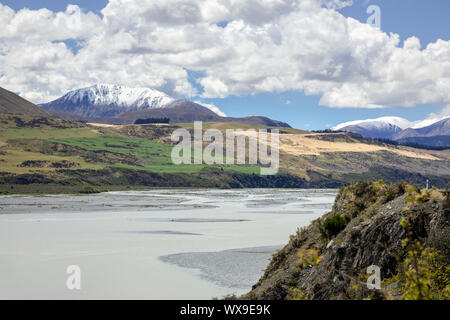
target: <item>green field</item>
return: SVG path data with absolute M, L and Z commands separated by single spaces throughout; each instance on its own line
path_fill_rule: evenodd
M 189 164 L 174 165 L 171 159 L 172 145 L 142 139 L 122 137 L 121 138 L 113 137 L 98 137 L 94 138 L 76 138 L 54 139 L 49 139 L 49 141 L 77 147 L 82 149 L 94 151 L 108 151 L 114 153 L 120 153 L 133 156 L 140 160 L 140 165 L 136 166 L 121 164 L 115 164 L 112 166 L 116 167 L 157 172 L 174 173 L 178 172 L 189 173 L 199 172 L 206 167 L 218 168 L 222 168 L 226 171 L 234 171 L 244 173 L 259 173 L 259 167 L 255 166 L 244 165 L 240 166 L 236 165 L 232 166 L 228 165 L 218 165 L 214 166 Z
M 172 145 L 153 141 L 143 138 L 136 138 L 125 136 L 112 129 L 87 127 L 77 128 L 22 128 L 8 127 L 1 133 L 0 140 L 6 144 L 21 144 L 25 147 L 6 147 L 3 157 L 3 171 L 16 173 L 37 172 L 28 168 L 19 167 L 21 163 L 27 160 L 56 162 L 59 158 L 77 163 L 79 169 L 97 169 L 103 167 L 113 167 L 164 173 L 197 173 L 208 167 L 229 171 L 251 174 L 260 172 L 260 167 L 253 165 L 216 165 L 212 166 L 188 164 L 174 165 L 171 159 Z M 40 150 L 35 147 L 41 140 L 55 144 L 60 144 L 77 148 L 80 154 L 49 154 L 48 149 Z M 118 161 L 107 161 L 101 158 L 95 159 L 97 152 L 107 152 L 111 155 L 126 155 L 132 163 L 125 163 Z M 47 168 L 39 168 L 40 171 L 52 171 Z M 90 151 L 88 161 L 86 161 L 86 155 Z

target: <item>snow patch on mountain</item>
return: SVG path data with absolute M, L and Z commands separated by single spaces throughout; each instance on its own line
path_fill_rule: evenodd
M 442 117 L 436 117 L 430 118 L 420 121 L 413 123 L 415 124 L 411 126 L 411 128 L 416 129 L 427 127 L 443 120 L 450 118 L 450 116 L 444 116 Z
M 49 110 L 68 112 L 87 117 L 110 117 L 125 112 L 162 108 L 166 107 L 176 99 L 160 91 L 149 88 L 132 88 L 120 85 L 108 84 L 97 84 L 90 87 L 74 90 L 69 92 L 60 98 L 48 103 L 39 105 L 44 109 Z M 226 116 L 218 107 L 210 104 L 198 103 L 221 116 Z
M 447 142 L 443 142 L 442 137 L 435 141 L 433 140 L 418 140 L 415 138 L 428 137 L 448 136 L 450 131 L 448 126 L 450 117 L 449 116 L 433 115 L 424 120 L 412 122 L 399 117 L 385 117 L 374 119 L 352 121 L 340 124 L 331 129 L 336 131 L 341 130 L 359 134 L 364 137 L 373 138 L 380 138 L 401 141 L 406 141 L 432 145 L 435 146 L 442 146 Z
M 175 100 L 173 98 L 162 92 L 148 88 L 131 88 L 119 85 L 103 84 L 98 84 L 93 86 L 72 91 L 55 101 L 77 103 L 84 103 L 89 102 L 95 106 L 116 105 L 122 107 L 134 109 L 160 108 Z
M 381 118 L 361 120 L 351 121 L 340 124 L 332 128 L 332 130 L 337 131 L 345 128 L 351 126 L 357 126 L 366 129 L 374 130 L 375 129 L 377 130 L 389 128 L 396 127 L 403 129 L 409 128 L 412 124 L 411 122 L 403 118 L 397 117 L 381 117 Z

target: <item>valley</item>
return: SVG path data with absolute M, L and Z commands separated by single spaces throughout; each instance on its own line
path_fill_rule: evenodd
M 192 134 L 194 129 L 193 122 L 162 124 L 111 124 L 60 119 L 8 91 L 1 92 L 2 101 L 13 101 L 12 105 L 4 102 L 0 116 L 0 192 L 6 194 L 29 193 L 93 193 L 118 190 L 140 190 L 148 188 L 189 188 L 193 187 L 222 188 L 338 188 L 360 180 L 384 180 L 390 182 L 403 180 L 422 185 L 428 180 L 437 187 L 445 187 L 450 179 L 450 150 L 431 150 L 395 145 L 349 132 L 312 132 L 292 128 L 288 125 L 269 119 L 261 122 L 262 117 L 232 118 L 222 118 L 212 111 L 208 111 L 216 116 L 215 121 L 202 122 L 203 132 L 210 129 L 219 130 L 225 137 L 226 129 L 279 130 L 279 172 L 273 176 L 260 176 L 261 163 L 248 164 L 249 143 L 245 152 L 245 164 L 224 165 L 188 164 L 176 165 L 172 162 L 171 153 L 176 143 L 171 140 L 172 133 L 178 129 L 186 129 Z M 188 110 L 199 121 L 206 108 L 194 103 L 169 100 L 169 106 L 138 111 L 149 112 L 161 110 Z M 75 97 L 84 103 L 92 100 L 94 104 L 86 106 L 87 110 L 96 109 L 95 101 L 113 98 L 108 94 L 94 98 L 85 93 L 76 95 L 72 92 L 69 97 Z M 141 98 L 143 104 L 161 99 Z M 132 90 L 114 86 L 118 90 Z M 203 141 L 203 149 L 209 144 Z
M 0 300 L 146 300 L 146 314 L 167 319 L 202 318 L 290 319 L 310 305 L 312 313 L 319 311 L 317 301 L 330 300 L 335 315 L 349 313 L 348 304 L 336 300 L 398 300 L 450 300 L 450 18 L 450 1 L 300 0 L 200 0 L 140 1 L 126 0 L 72 1 L 0 0 Z M 421 303 L 408 305 L 409 312 L 421 308 Z M 284 300 L 315 300 L 293 304 Z M 386 315 L 386 307 L 375 310 Z
M 171 161 L 171 151 L 174 144 L 169 137 L 176 128 L 193 129 L 192 124 L 160 125 L 100 125 L 15 115 L 1 115 L 0 147 L 1 179 L 0 190 L 4 193 L 85 193 L 134 188 L 163 187 L 205 187 L 228 188 L 257 187 L 337 187 L 365 178 L 393 181 L 404 179 L 421 184 L 428 178 L 437 186 L 444 187 L 450 174 L 450 155 L 448 151 L 430 151 L 379 143 L 350 134 L 316 134 L 289 128 L 282 128 L 280 136 L 280 173 L 276 176 L 263 177 L 258 175 L 260 167 L 256 165 L 174 165 Z M 204 123 L 204 130 L 212 128 L 224 131 L 228 128 L 241 128 L 245 130 L 255 126 L 239 123 Z

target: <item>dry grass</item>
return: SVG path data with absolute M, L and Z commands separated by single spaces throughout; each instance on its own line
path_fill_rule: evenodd
M 108 128 L 112 128 L 119 129 L 123 127 L 123 125 L 115 125 L 109 124 L 93 123 L 88 123 L 88 125 L 96 127 Z
M 309 132 L 293 128 L 275 127 L 268 127 L 268 126 L 252 124 L 239 122 L 203 122 L 202 125 L 203 130 L 214 129 L 219 130 L 224 133 L 228 129 L 232 129 L 236 130 L 239 129 L 246 130 L 253 129 L 257 130 L 262 129 L 276 129 L 283 133 L 298 134 L 305 134 Z M 193 129 L 193 123 L 177 123 L 176 126 L 178 126 L 189 129 Z
M 356 142 L 356 143 L 320 140 L 314 138 L 314 134 L 307 133 L 309 134 L 281 134 L 279 148 L 280 152 L 294 156 L 307 155 L 318 155 L 322 153 L 354 152 L 359 153 L 364 153 L 386 151 L 391 152 L 400 156 L 426 160 L 436 160 L 449 159 L 445 156 L 441 156 L 440 151 L 429 152 L 428 150 L 423 150 L 400 146 L 382 146 Z M 242 133 L 242 135 L 255 136 L 255 134 L 250 134 Z M 260 136 L 259 135 L 256 131 L 256 136 Z
M 320 153 L 341 152 L 371 152 L 388 151 L 402 156 L 430 160 L 442 160 L 436 156 L 425 151 L 404 147 L 369 145 L 371 144 L 357 143 L 335 142 L 326 141 L 315 139 L 310 134 L 304 135 L 284 134 L 286 135 L 280 135 L 280 151 L 283 152 L 294 155 L 319 155 Z

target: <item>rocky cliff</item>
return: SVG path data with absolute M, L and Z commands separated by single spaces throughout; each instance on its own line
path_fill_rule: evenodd
M 450 299 L 450 201 L 448 192 L 435 190 L 421 190 L 405 183 L 393 184 L 359 182 L 354 185 L 341 189 L 331 212 L 291 236 L 290 242 L 274 256 L 264 275 L 251 291 L 241 298 L 248 299 L 437 299 Z M 380 290 L 368 290 L 367 285 L 367 268 L 373 265 L 378 266 L 381 271 L 382 286 Z

